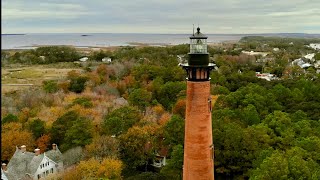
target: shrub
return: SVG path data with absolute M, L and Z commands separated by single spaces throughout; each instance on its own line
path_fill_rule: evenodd
M 50 81 L 43 81 L 43 88 L 45 92 L 49 93 L 53 93 L 57 92 L 59 88 L 58 89 L 58 85 L 57 82 L 53 80 L 48 80 Z
M 77 98 L 73 101 L 73 105 L 78 104 L 86 108 L 90 108 L 94 106 L 93 105 L 89 98 L 83 97 L 79 97 L 81 98 Z
M 1 123 L 3 124 L 13 122 L 18 122 L 18 117 L 10 113 L 11 114 L 9 114 L 5 117 L 2 119 Z

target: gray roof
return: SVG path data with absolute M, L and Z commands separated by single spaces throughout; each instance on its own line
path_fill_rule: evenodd
M 55 150 L 51 150 L 43 154 L 37 155 L 34 154 L 36 153 L 26 152 L 22 152 L 20 149 L 16 148 L 16 150 L 14 154 L 10 160 L 7 166 L 7 170 L 6 174 L 9 180 L 13 179 L 14 180 L 27 178 L 26 174 L 33 176 L 36 172 L 42 161 L 45 156 L 57 163 L 62 161 L 62 154 L 58 148 Z
M 42 155 L 34 156 L 29 165 L 28 172 L 30 174 L 34 175 L 38 168 L 44 157 L 44 154 L 40 154 Z
M 48 151 L 45 153 L 47 157 L 54 161 L 54 162 L 59 163 L 57 162 L 61 162 L 63 161 L 62 154 L 58 148 L 57 146 L 56 149 L 57 150 L 52 150 Z
M 198 26 L 197 30 L 198 31 L 191 36 L 190 35 L 190 39 L 207 39 L 208 37 L 200 32 L 200 28 Z
M 13 156 L 10 160 L 7 167 L 8 169 L 8 174 L 14 176 L 14 179 L 20 179 L 25 177 L 26 173 L 28 173 L 29 168 L 28 168 L 30 163 L 34 156 L 34 153 L 28 152 L 23 152 L 17 148 Z
M 118 107 L 129 105 L 128 101 L 122 97 L 121 97 L 119 98 L 118 98 L 114 100 L 113 101 L 114 105 Z

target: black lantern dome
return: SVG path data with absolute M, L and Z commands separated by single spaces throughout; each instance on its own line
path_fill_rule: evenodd
M 190 51 L 188 54 L 188 63 L 182 65 L 185 70 L 187 71 L 188 77 L 187 79 L 190 81 L 208 81 L 210 78 L 210 71 L 214 68 L 215 64 L 211 63 L 209 63 L 209 54 L 207 51 L 207 39 L 208 37 L 200 32 L 200 28 L 198 26 L 197 30 L 198 31 L 191 36 L 190 37 Z

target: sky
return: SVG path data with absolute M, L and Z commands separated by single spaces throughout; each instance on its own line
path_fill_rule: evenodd
M 7 33 L 145 33 L 182 34 L 191 32 L 193 24 L 197 27 L 199 25 L 203 33 L 210 34 L 238 34 L 261 33 L 320 33 L 320 0 L 2 0 L 1 17 L 2 34 Z

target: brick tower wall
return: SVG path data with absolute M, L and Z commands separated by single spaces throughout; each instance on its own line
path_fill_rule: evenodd
M 183 178 L 185 180 L 213 180 L 214 178 L 213 160 L 212 137 L 211 105 L 210 96 L 210 81 L 199 82 L 187 81 L 187 94 L 186 111 L 185 134 L 184 155 Z

